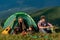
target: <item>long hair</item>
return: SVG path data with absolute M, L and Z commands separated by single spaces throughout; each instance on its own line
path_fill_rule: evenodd
M 22 27 L 22 31 L 24 31 L 26 28 L 26 26 L 24 22 L 24 19 L 20 17 L 19 19 L 22 19 L 22 24 L 21 22 Z

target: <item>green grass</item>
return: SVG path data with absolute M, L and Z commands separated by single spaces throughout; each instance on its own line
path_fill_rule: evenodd
M 0 27 L 0 40 L 60 40 L 60 33 L 56 33 L 48 34 L 36 33 L 31 35 L 35 36 L 39 36 L 41 37 L 34 38 L 30 36 L 27 35 L 23 36 L 20 34 L 16 35 L 8 34 L 10 35 L 5 35 L 1 34 L 1 33 L 3 29 Z
M 37 33 L 33 34 L 33 36 L 40 36 L 37 38 L 32 38 L 32 37 L 27 35 L 23 36 L 21 34 L 15 35 L 10 34 L 8 35 L 2 35 L 1 33 L 3 30 L 0 26 L 0 40 L 60 40 L 60 32 L 58 33 L 47 34 Z M 34 19 L 36 22 L 37 24 L 37 22 L 40 18 L 41 15 L 44 15 L 49 19 L 47 20 L 56 26 L 57 25 L 58 27 L 58 24 L 60 28 L 60 7 L 54 7 L 56 8 L 52 8 L 39 10 L 38 11 L 33 13 L 34 14 L 30 14 Z

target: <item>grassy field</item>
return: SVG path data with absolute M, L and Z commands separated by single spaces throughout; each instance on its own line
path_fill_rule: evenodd
M 60 32 L 58 33 L 47 34 L 37 33 L 31 35 L 27 35 L 23 36 L 20 34 L 16 35 L 8 34 L 10 35 L 5 35 L 1 34 L 1 33 L 3 29 L 0 27 L 0 40 L 60 40 Z M 39 21 L 41 15 L 45 15 L 47 17 L 48 21 L 52 23 L 54 25 L 59 27 L 60 29 L 60 7 L 54 7 L 56 8 L 52 8 L 39 10 L 38 11 L 31 14 L 30 15 L 32 16 L 36 23 L 38 22 L 36 21 Z M 60 30 L 59 29 L 59 31 L 60 31 Z
M 28 35 L 23 36 L 20 34 L 16 35 L 8 34 L 10 35 L 5 35 L 1 34 L 1 33 L 3 29 L 0 27 L 0 40 L 60 40 L 60 33 L 58 33 L 46 34 L 38 33 L 32 34 L 33 37 L 32 37 Z M 34 36 L 35 36 L 36 37 L 34 37 Z

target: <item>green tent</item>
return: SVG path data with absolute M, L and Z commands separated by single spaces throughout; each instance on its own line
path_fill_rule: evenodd
M 20 12 L 16 13 L 12 15 L 8 18 L 4 24 L 3 28 L 5 29 L 9 26 L 13 31 L 14 29 L 14 24 L 18 22 L 13 22 L 16 20 L 17 20 L 18 17 L 22 17 L 25 21 L 26 20 L 28 28 L 30 25 L 33 25 L 35 29 L 36 30 L 37 30 L 37 26 L 35 22 L 32 18 L 32 17 L 27 14 L 28 13 L 23 12 Z

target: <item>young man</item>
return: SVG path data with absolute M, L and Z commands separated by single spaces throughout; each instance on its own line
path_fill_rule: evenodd
M 40 32 L 45 33 L 51 33 L 53 31 L 52 27 L 53 28 L 52 24 L 48 23 L 46 20 L 45 16 L 41 16 L 40 21 L 38 23 L 38 27 Z M 52 31 L 50 30 L 52 29 Z

